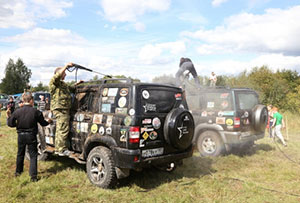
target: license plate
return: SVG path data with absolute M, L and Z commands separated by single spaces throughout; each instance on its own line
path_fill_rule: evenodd
M 145 158 L 151 157 L 158 156 L 163 154 L 164 149 L 162 146 L 161 148 L 157 148 L 153 149 L 142 150 L 142 157 Z

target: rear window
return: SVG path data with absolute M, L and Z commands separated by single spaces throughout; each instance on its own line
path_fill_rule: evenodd
M 243 109 L 241 110 L 247 109 L 251 109 L 256 105 L 260 102 L 259 101 L 257 95 L 253 93 L 237 93 L 237 97 L 239 109 Z
M 158 113 L 167 113 L 171 111 L 174 107 L 176 107 L 178 100 L 178 102 L 182 100 L 182 96 L 181 92 L 177 92 L 172 89 L 142 89 L 141 92 L 141 98 L 142 110 L 143 110 L 145 114 Z
M 233 110 L 232 99 L 230 92 L 213 92 L 211 93 L 205 93 L 199 96 L 200 98 L 200 108 L 204 110 L 213 111 L 217 111 L 221 110 L 224 111 Z

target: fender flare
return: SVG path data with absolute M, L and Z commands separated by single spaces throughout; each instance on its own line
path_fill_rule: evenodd
M 117 146 L 117 144 L 115 140 L 110 136 L 104 136 L 97 133 L 98 134 L 89 134 L 87 138 L 84 143 L 83 152 L 82 152 L 84 156 L 85 160 L 87 158 L 88 154 L 94 146 L 98 146 L 101 145 L 109 147 L 107 148 L 112 148 Z

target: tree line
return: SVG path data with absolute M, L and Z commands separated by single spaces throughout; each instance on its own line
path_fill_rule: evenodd
M 300 102 L 299 98 L 300 94 L 300 77 L 298 72 L 286 69 L 274 71 L 267 66 L 263 66 L 261 67 L 255 67 L 248 71 L 244 71 L 235 76 L 221 75 L 217 76 L 217 86 L 225 86 L 233 88 L 250 88 L 256 91 L 259 95 L 261 103 L 266 105 L 271 104 L 275 106 L 284 111 L 290 111 L 294 113 L 300 113 Z M 175 78 L 171 75 L 164 75 L 153 78 L 152 82 L 161 82 L 175 85 Z M 200 82 L 204 87 L 209 85 L 209 77 L 200 75 L 199 78 Z M 194 83 L 193 78 L 188 82 Z
M 235 76 L 221 75 L 217 76 L 217 86 L 226 86 L 234 88 L 239 87 L 244 87 L 254 89 L 259 94 L 261 102 L 266 105 L 271 104 L 278 107 L 282 110 L 286 111 L 290 111 L 294 113 L 300 113 L 300 102 L 299 98 L 300 94 L 300 77 L 298 72 L 296 71 L 286 69 L 274 71 L 267 66 L 260 67 L 255 67 L 248 71 L 244 71 Z M 32 73 L 30 69 L 26 67 L 23 61 L 20 58 L 15 62 L 10 58 L 5 69 L 5 75 L 0 84 L 0 92 L 8 94 L 14 94 L 23 92 L 25 88 L 33 91 L 48 91 L 48 86 L 40 82 L 34 87 L 30 86 L 29 84 Z M 175 84 L 175 78 L 171 75 L 164 75 L 153 78 L 152 82 Z M 208 77 L 199 75 L 199 80 L 204 86 L 208 86 L 209 82 Z M 99 80 L 99 79 L 96 75 L 91 81 Z M 114 76 L 114 78 L 127 78 L 124 76 Z M 139 79 L 134 79 L 135 81 L 139 81 Z

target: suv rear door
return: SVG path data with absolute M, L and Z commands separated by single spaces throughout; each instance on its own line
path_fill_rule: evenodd
M 140 140 L 139 147 L 143 149 L 161 148 L 166 145 L 164 137 L 164 128 L 165 120 L 168 114 L 174 109 L 179 107 L 184 108 L 185 104 L 183 96 L 181 90 L 177 88 L 164 86 L 148 86 L 139 86 L 138 90 L 137 99 L 137 121 L 139 126 L 141 126 L 140 133 Z M 173 151 L 171 148 L 167 149 L 163 152 L 166 153 Z M 157 151 L 158 155 L 162 151 Z M 149 155 L 145 155 L 146 158 Z
M 237 118 L 240 119 L 240 128 L 238 128 L 238 130 L 245 131 L 253 131 L 254 129 L 252 123 L 253 109 L 258 103 L 259 105 L 259 99 L 257 93 L 253 91 L 249 90 L 235 90 L 234 93 L 235 97 L 235 101 L 237 113 Z

